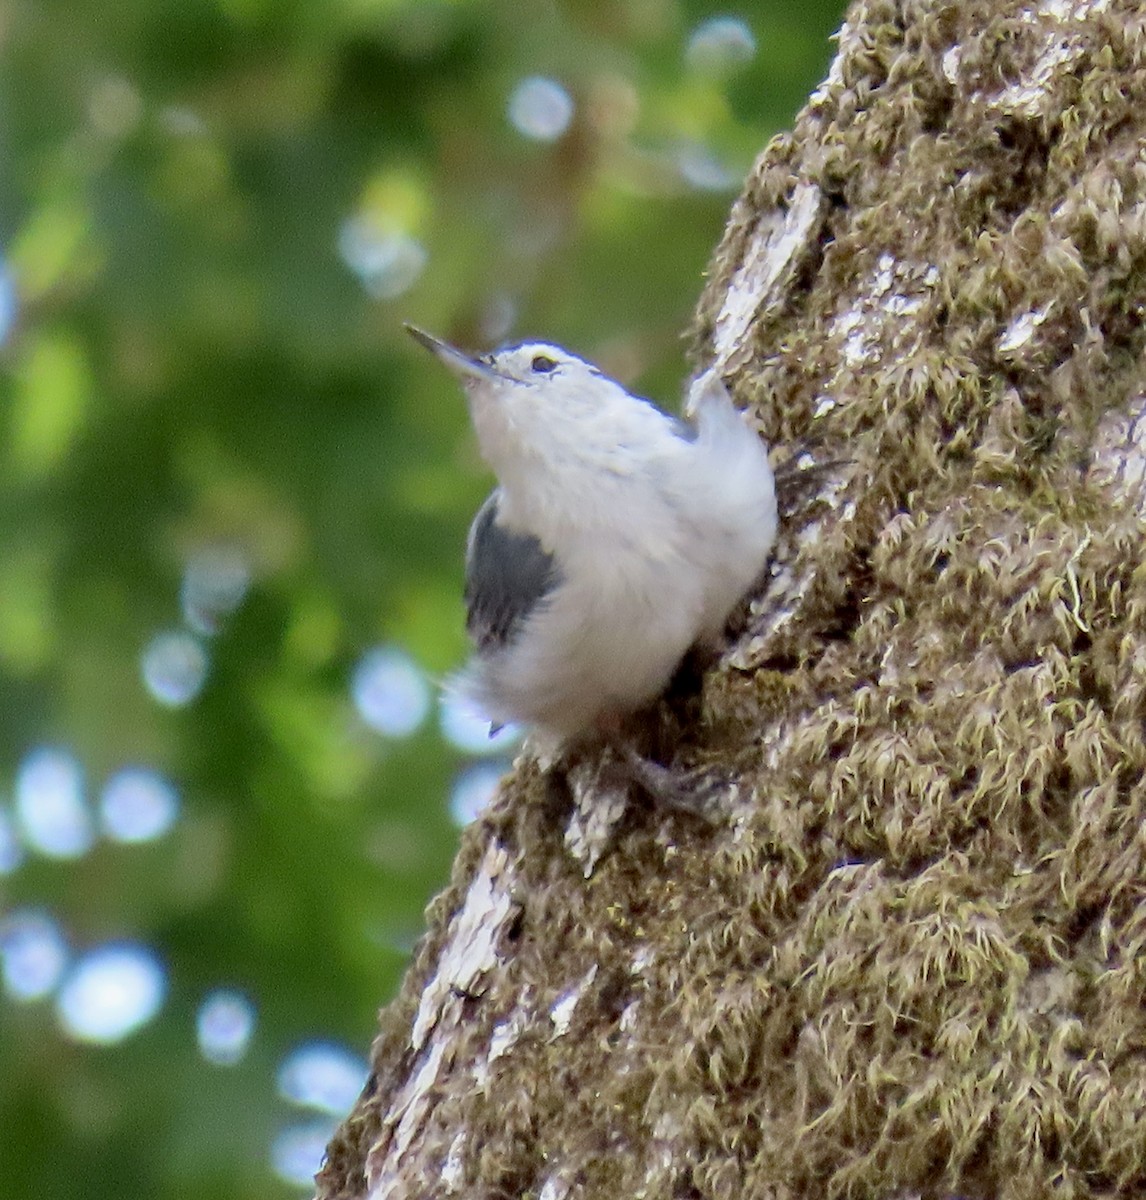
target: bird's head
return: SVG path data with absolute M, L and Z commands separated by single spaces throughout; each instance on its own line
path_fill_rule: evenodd
M 550 470 L 595 465 L 606 471 L 622 469 L 633 446 L 647 445 L 650 437 L 670 428 L 667 417 L 649 403 L 629 394 L 624 387 L 592 364 L 559 346 L 542 342 L 525 342 L 507 346 L 483 355 L 473 355 L 408 324 L 408 332 L 454 373 L 464 387 L 482 452 L 504 483 L 509 483 L 521 464 L 541 465 Z

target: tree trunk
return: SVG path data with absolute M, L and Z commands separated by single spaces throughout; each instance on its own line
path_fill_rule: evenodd
M 1141 319 L 1146 298 L 1146 26 L 1134 0 L 860 0 L 849 13 L 829 76 L 787 135 L 766 148 L 735 207 L 699 311 L 699 357 L 717 364 L 774 449 L 832 463 L 814 496 L 788 512 L 768 582 L 731 649 L 686 707 L 673 764 L 718 766 L 733 777 L 713 823 L 597 793 L 591 781 L 550 779 L 526 757 L 463 841 L 451 887 L 430 909 L 428 931 L 374 1048 L 372 1082 L 330 1147 L 319 1196 L 723 1197 L 1132 1195 L 1146 1189 L 1146 537 L 1146 376 Z

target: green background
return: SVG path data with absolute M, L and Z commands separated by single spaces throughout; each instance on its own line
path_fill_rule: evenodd
M 740 180 L 769 136 L 787 123 L 826 69 L 840 3 L 767 1 L 735 8 L 668 0 L 556 4 L 266 0 L 106 0 L 86 4 L 19 0 L 0 14 L 0 355 L 0 828 L 9 838 L 0 876 L 0 956 L 26 913 L 49 920 L 68 945 L 69 967 L 38 999 L 0 991 L 0 1176 L 5 1196 L 295 1196 L 301 1191 L 272 1168 L 275 1139 L 302 1128 L 320 1142 L 345 1098 L 299 1105 L 282 1096 L 281 1068 L 291 1053 L 318 1040 L 364 1060 L 380 1003 L 393 994 L 428 899 L 445 880 L 457 832 L 450 791 L 474 757 L 441 736 L 433 687 L 466 657 L 459 571 L 467 521 L 491 483 L 470 438 L 460 391 L 400 330 L 406 319 L 473 347 L 531 335 L 566 344 L 670 408 L 685 370 L 681 338 Z M 105 1046 L 76 1038 L 60 1021 L 59 991 L 85 951 L 123 941 L 143 948 L 164 973 L 163 1005 L 137 1029 Z M 54 857 L 20 843 L 20 772 L 44 746 L 78 767 L 97 834 L 86 852 Z M 410 736 L 385 736 L 363 719 L 351 692 L 356 665 L 376 646 L 410 657 L 430 689 L 431 710 Z M 107 780 L 131 764 L 159 773 L 179 796 L 178 818 L 163 835 L 131 845 L 99 832 L 98 810 Z M 141 678 L 141 654 L 165 630 L 193 639 L 209 665 L 203 687 L 181 705 L 160 704 Z M 195 1039 L 200 1005 L 218 987 L 238 990 L 257 1015 L 246 1053 L 230 1067 L 206 1062 Z M 557 82 L 573 109 L 565 132 L 546 141 L 510 120 L 510 97 L 532 76 Z M 188 565 L 219 560 L 250 576 L 219 609 L 213 632 L 188 628 Z

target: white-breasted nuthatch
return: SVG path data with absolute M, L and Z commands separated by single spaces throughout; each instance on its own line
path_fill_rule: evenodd
M 777 535 L 775 482 L 764 444 L 741 418 L 716 372 L 708 371 L 693 382 L 682 420 L 667 415 L 582 359 L 556 346 L 532 341 L 474 357 L 410 325 L 408 331 L 458 376 L 465 390 L 481 453 L 499 480 L 470 527 L 466 561 L 467 626 L 477 651 L 459 681 L 460 690 L 495 724 L 523 723 L 558 745 L 611 724 L 661 694 L 688 649 L 697 642 L 718 644 L 731 611 L 761 574 Z

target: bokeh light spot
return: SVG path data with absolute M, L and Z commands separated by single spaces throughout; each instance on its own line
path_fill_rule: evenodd
M 92 818 L 84 798 L 82 772 L 74 756 L 59 748 L 41 748 L 26 755 L 17 772 L 15 792 L 16 815 L 25 844 L 44 855 L 60 859 L 78 858 L 88 851 L 94 839 Z
M 349 1112 L 367 1079 L 368 1067 L 364 1060 L 342 1047 L 331 1043 L 311 1042 L 299 1047 L 288 1055 L 281 1065 L 278 1075 L 278 1085 L 281 1096 L 300 1106 L 315 1109 L 340 1117 Z
M 277 1134 L 271 1146 L 271 1164 L 274 1173 L 289 1184 L 309 1188 L 320 1166 L 328 1143 L 334 1130 L 332 1122 L 317 1122 L 288 1126 Z
M 506 725 L 494 735 L 490 737 L 490 721 L 455 690 L 447 689 L 441 695 L 439 713 L 439 724 L 443 737 L 456 748 L 471 754 L 490 754 L 503 753 L 518 742 L 522 736 L 518 726 Z
M 178 707 L 188 704 L 198 696 L 206 679 L 208 664 L 208 657 L 205 649 L 193 634 L 183 631 L 159 633 L 146 647 L 141 658 L 141 670 L 145 685 L 156 700 L 168 707 Z
M 197 1038 L 200 1051 L 206 1060 L 216 1065 L 229 1066 L 237 1064 L 245 1055 L 255 1028 L 256 1014 L 253 1003 L 241 993 L 226 988 L 211 992 L 204 1000 L 197 1015 Z
M 0 258 L 0 347 L 7 343 L 15 327 L 19 313 L 19 302 L 15 283 L 6 263 Z
M 508 763 L 482 763 L 466 768 L 457 776 L 451 789 L 449 807 L 451 816 L 457 825 L 464 826 L 476 818 L 491 800 L 502 777 L 508 769 Z
M 107 1044 L 120 1042 L 154 1017 L 162 1005 L 166 988 L 165 973 L 155 954 L 148 948 L 132 944 L 117 944 L 96 948 L 80 957 L 65 980 L 57 999 L 58 1016 L 66 1032 L 79 1041 Z
M 6 916 L 0 924 L 0 968 L 6 993 L 15 1000 L 30 1001 L 44 997 L 56 988 L 67 964 L 68 950 L 66 942 L 55 921 L 45 914 L 31 911 L 17 911 Z
M 98 134 L 110 138 L 119 138 L 128 135 L 139 123 L 144 109 L 139 93 L 130 81 L 119 76 L 108 76 L 96 81 L 89 93 L 87 106 L 89 120 Z
M 382 300 L 393 299 L 408 291 L 422 274 L 428 260 L 428 254 L 422 243 L 405 233 L 380 229 L 363 217 L 351 217 L 344 222 L 339 232 L 338 245 L 340 256 L 370 296 Z
M 367 652 L 354 669 L 351 684 L 351 692 L 357 709 L 365 723 L 378 732 L 391 737 L 406 737 L 416 731 L 426 718 L 430 703 L 430 689 L 424 675 L 406 653 L 396 648 L 378 647 Z
M 537 141 L 550 142 L 556 140 L 568 129 L 574 115 L 574 103 L 569 93 L 560 83 L 544 77 L 530 76 L 521 81 L 513 91 L 508 102 L 508 118 L 512 126 L 524 136 Z
M 718 192 L 735 190 L 742 181 L 742 177 L 726 167 L 709 147 L 698 143 L 688 143 L 681 148 L 676 157 L 681 175 L 688 184 L 700 190 Z
M 172 137 L 202 137 L 208 135 L 208 127 L 202 116 L 192 108 L 176 105 L 162 107 L 157 114 L 157 126 Z
M 131 843 L 148 841 L 159 837 L 168 831 L 178 817 L 179 801 L 174 787 L 158 773 L 144 768 L 131 767 L 120 770 L 107 781 L 101 796 L 99 809 L 101 826 L 108 837 L 118 842 Z
M 186 566 L 181 591 L 181 602 L 184 618 L 191 629 L 203 635 L 215 635 L 224 618 L 236 610 L 242 602 L 250 585 L 251 574 L 249 563 L 241 551 L 234 547 L 210 547 L 193 556 Z
M 512 329 L 518 315 L 518 305 L 512 296 L 504 292 L 498 292 L 488 296 L 481 308 L 478 319 L 479 332 L 482 342 L 489 344 L 498 344 L 504 341 Z
M 686 61 L 690 68 L 711 75 L 725 75 L 751 61 L 757 52 L 756 40 L 749 27 L 743 20 L 728 16 L 721 16 L 705 20 L 695 28 L 688 41 L 685 54 Z

